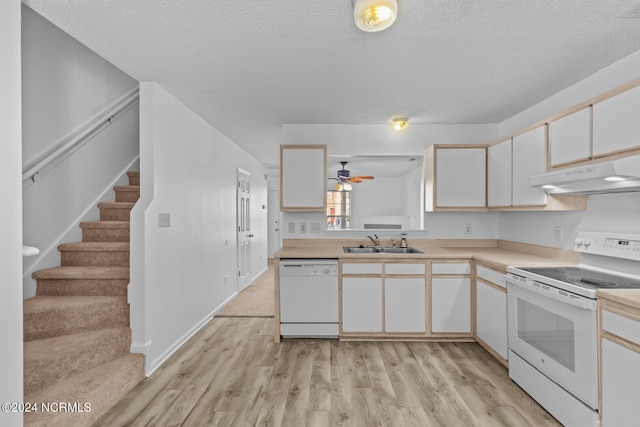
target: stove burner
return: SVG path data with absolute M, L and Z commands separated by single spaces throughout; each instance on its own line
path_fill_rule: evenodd
M 609 273 L 591 270 L 579 267 L 528 267 L 519 269 L 559 281 L 568 283 L 588 289 L 607 288 L 640 288 L 640 281 L 632 280 L 628 278 Z
M 599 288 L 611 288 L 618 287 L 618 284 L 610 281 L 604 280 L 600 280 L 592 278 L 584 277 L 572 277 L 570 276 L 566 278 L 567 282 L 580 286 L 591 286 Z

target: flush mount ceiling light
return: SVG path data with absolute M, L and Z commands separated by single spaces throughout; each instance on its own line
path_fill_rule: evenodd
M 393 128 L 398 131 L 400 131 L 406 128 L 408 124 L 408 118 L 406 117 L 396 117 L 392 119 Z
M 368 32 L 375 32 L 383 30 L 389 27 L 395 22 L 397 15 L 397 0 L 354 0 L 354 17 L 356 26 L 363 31 Z

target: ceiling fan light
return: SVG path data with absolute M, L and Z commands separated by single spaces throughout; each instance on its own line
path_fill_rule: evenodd
M 397 0 L 354 0 L 354 18 L 356 26 L 361 30 L 367 32 L 374 32 L 381 31 L 389 27 L 395 22 L 397 15 Z
M 347 183 L 344 183 L 343 187 L 344 191 L 351 191 L 352 189 L 352 184 L 348 183 L 350 182 L 345 182 Z
M 340 182 L 338 182 L 335 187 L 336 190 L 339 191 L 343 191 L 343 184 Z
M 406 128 L 408 124 L 408 118 L 406 117 L 396 117 L 392 119 L 393 128 L 397 131 L 400 131 Z

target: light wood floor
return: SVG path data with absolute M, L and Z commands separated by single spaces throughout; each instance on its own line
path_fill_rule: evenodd
M 279 345 L 272 342 L 272 318 L 215 318 L 150 377 L 134 388 L 128 396 L 97 422 L 95 426 L 400 426 L 560 426 L 555 420 L 508 378 L 507 370 L 475 343 L 359 342 L 340 342 L 336 340 L 284 340 Z

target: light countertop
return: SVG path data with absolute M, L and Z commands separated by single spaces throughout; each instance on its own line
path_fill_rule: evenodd
M 508 266 L 559 265 L 572 265 L 577 264 L 577 259 L 567 260 L 566 257 L 558 258 L 554 252 L 550 251 L 548 256 L 544 256 L 496 247 L 470 246 L 457 247 L 453 246 L 447 247 L 440 247 L 431 242 L 424 242 L 416 240 L 409 246 L 422 250 L 423 254 L 395 254 L 381 253 L 369 254 L 347 253 L 343 251 L 344 242 L 333 244 L 306 245 L 294 246 L 295 242 L 282 248 L 275 253 L 274 258 L 278 259 L 282 258 L 319 259 L 326 258 L 349 259 L 377 259 L 381 260 L 400 259 L 472 259 L 504 269 Z M 349 246 L 358 246 L 358 244 L 352 244 Z
M 509 266 L 564 265 L 575 265 L 579 263 L 579 253 L 572 251 L 517 243 L 492 240 L 445 241 L 429 240 L 411 240 L 409 246 L 422 250 L 423 254 L 386 254 L 382 253 L 368 254 L 347 253 L 343 252 L 343 246 L 368 246 L 367 241 L 351 240 L 307 239 L 295 240 L 285 240 L 284 247 L 278 250 L 273 257 L 277 260 L 283 258 L 317 259 L 332 258 L 344 260 L 351 259 L 376 259 L 380 260 L 401 259 L 473 259 L 504 271 Z M 604 289 L 596 291 L 598 298 L 603 298 L 634 307 L 640 309 L 640 290 L 632 289 Z
M 597 292 L 597 297 L 600 299 L 606 299 L 615 302 L 623 304 L 640 310 L 640 289 L 598 289 Z

